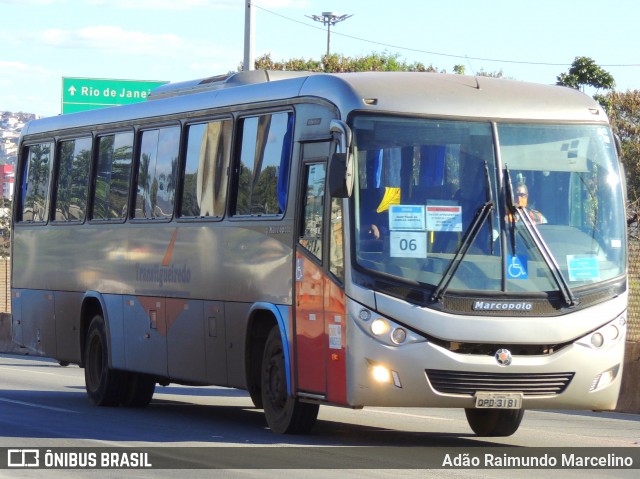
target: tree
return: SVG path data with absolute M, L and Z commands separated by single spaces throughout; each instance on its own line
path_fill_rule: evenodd
M 630 224 L 630 236 L 640 237 L 639 225 L 640 213 L 640 90 L 623 92 L 610 92 L 602 97 L 600 102 L 605 107 L 614 132 L 620 140 L 621 148 L 621 159 L 625 168 L 628 200 L 627 210 Z
M 5 198 L 3 195 L 0 199 L 0 259 L 7 259 L 10 255 L 10 241 L 11 219 L 12 203 L 11 199 Z
M 437 68 L 432 65 L 427 66 L 419 62 L 410 63 L 400 59 L 400 54 L 374 53 L 368 55 L 356 57 L 348 57 L 338 54 L 324 55 L 321 60 L 292 59 L 284 61 L 274 61 L 268 53 L 257 58 L 254 63 L 255 70 L 263 70 L 300 71 L 331 73 L 373 71 L 400 71 L 446 73 L 446 70 Z M 487 72 L 481 69 L 476 76 L 486 76 L 498 78 L 503 78 L 502 70 L 495 72 Z M 461 64 L 455 64 L 453 68 L 453 73 L 465 75 L 465 67 Z M 242 70 L 242 63 L 238 67 L 238 71 Z
M 439 72 L 439 70 L 431 65 L 427 66 L 419 62 L 409 63 L 399 58 L 399 54 L 373 53 L 369 55 L 358 57 L 347 57 L 343 55 L 335 54 L 326 55 L 320 60 L 291 59 L 286 61 L 274 61 L 268 53 L 256 59 L 254 65 L 257 70 L 267 70 L 306 71 L 332 73 L 363 71 L 404 71 L 427 72 Z
M 585 86 L 590 86 L 598 89 L 604 89 L 609 90 L 615 88 L 615 82 L 612 75 L 597 65 L 594 60 L 588 57 L 576 57 L 567 73 L 562 73 L 557 76 L 557 85 L 566 86 L 583 91 Z

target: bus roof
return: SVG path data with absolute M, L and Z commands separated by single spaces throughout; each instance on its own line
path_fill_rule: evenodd
M 509 120 L 537 120 L 591 122 L 607 122 L 606 114 L 598 103 L 587 95 L 571 88 L 492 78 L 451 74 L 415 72 L 365 72 L 330 74 L 303 72 L 279 72 L 249 71 L 226 76 L 162 86 L 154 91 L 147 102 L 50 117 L 32 121 L 23 129 L 23 135 L 95 125 L 105 125 L 141 119 L 243 105 L 306 97 L 323 98 L 336 105 L 344 118 L 353 110 L 415 114 L 439 117 Z

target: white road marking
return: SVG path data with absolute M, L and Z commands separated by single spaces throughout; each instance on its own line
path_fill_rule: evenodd
M 81 413 L 78 411 L 68 409 L 46 406 L 39 404 L 9 399 L 0 397 L 0 402 L 4 402 L 9 403 L 22 405 L 32 407 L 60 412 L 71 413 Z
M 18 373 L 22 375 L 26 373 L 31 373 L 35 374 L 48 375 L 56 376 L 57 374 L 56 373 L 40 371 L 24 368 L 19 367 L 21 366 L 14 367 L 0 366 L 1 371 L 2 370 L 7 370 Z M 19 369 L 16 368 L 21 368 Z
M 432 416 L 412 414 L 399 412 L 390 411 L 383 409 L 364 408 L 363 411 L 366 412 L 371 412 L 377 414 L 381 414 L 379 413 L 390 415 L 395 415 L 399 416 L 416 418 L 428 420 L 453 421 L 456 420 L 452 418 L 448 418 Z

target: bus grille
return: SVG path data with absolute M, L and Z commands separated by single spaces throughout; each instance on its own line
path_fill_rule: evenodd
M 439 370 L 426 370 L 427 377 L 434 389 L 440 393 L 466 395 L 472 396 L 478 391 L 515 392 L 522 392 L 524 396 L 553 395 L 560 394 L 567 388 L 575 373 L 568 372 L 562 373 L 534 373 L 530 374 L 512 373 L 481 373 Z

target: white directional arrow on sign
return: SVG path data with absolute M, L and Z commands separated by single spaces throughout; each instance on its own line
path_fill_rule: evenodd
M 69 92 L 71 96 L 74 96 L 76 91 L 78 90 L 73 86 L 72 86 L 68 89 L 68 93 Z

